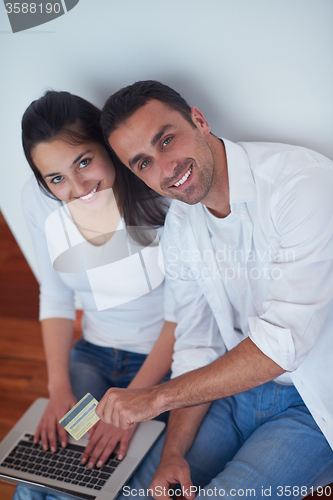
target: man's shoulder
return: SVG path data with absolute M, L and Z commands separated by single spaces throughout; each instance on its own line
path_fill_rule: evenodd
M 268 182 L 282 184 L 289 178 L 309 168 L 333 168 L 333 162 L 328 158 L 317 152 L 305 147 L 280 143 L 258 142 L 240 142 L 239 144 L 246 152 L 248 156 L 251 169 L 254 175 L 260 177 Z
M 170 206 L 167 216 L 167 220 L 174 224 L 178 227 L 182 227 L 189 220 L 194 217 L 198 210 L 200 210 L 202 206 L 201 203 L 194 205 L 190 205 L 185 203 L 178 200 L 173 200 Z
M 195 220 L 199 211 L 202 210 L 202 204 L 190 205 L 185 203 L 178 200 L 173 200 L 168 211 L 165 224 L 165 233 L 170 236 L 176 237 L 176 238 L 184 236 L 186 237 L 187 231 L 190 230 L 191 220 Z

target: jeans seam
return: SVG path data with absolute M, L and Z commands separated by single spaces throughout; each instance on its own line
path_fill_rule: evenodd
M 275 411 L 276 410 L 278 397 L 280 390 L 280 386 L 277 384 L 274 391 L 274 396 L 273 405 L 271 409 L 267 412 L 260 412 L 256 411 L 256 418 L 260 418 L 261 419 L 264 417 L 268 417 L 272 415 Z
M 128 354 L 122 354 L 122 356 L 120 362 L 121 367 L 121 371 L 118 370 L 118 362 L 119 354 L 117 351 L 115 362 L 114 379 L 116 383 L 118 377 L 125 374 L 128 370 L 129 360 Z

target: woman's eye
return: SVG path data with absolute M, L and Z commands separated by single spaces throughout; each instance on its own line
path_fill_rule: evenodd
M 86 167 L 90 162 L 90 159 L 86 158 L 86 159 L 80 161 L 79 167 L 82 168 Z
M 172 138 L 170 137 L 166 139 L 165 139 L 162 144 L 162 146 L 165 146 L 169 144 Z
M 57 184 L 57 183 L 61 182 L 61 181 L 63 178 L 63 176 L 58 176 L 54 177 L 51 181 L 51 183 Z

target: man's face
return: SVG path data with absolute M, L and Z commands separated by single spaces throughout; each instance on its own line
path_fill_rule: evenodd
M 193 126 L 177 111 L 157 100 L 152 100 L 140 108 L 114 131 L 110 135 L 108 139 L 111 146 L 121 161 L 128 167 L 151 188 L 160 194 L 169 198 L 174 198 L 190 204 L 198 203 L 206 196 L 210 189 L 214 171 L 214 156 L 207 142 L 210 131 L 208 124 L 199 110 L 192 108 L 192 118 L 195 126 Z

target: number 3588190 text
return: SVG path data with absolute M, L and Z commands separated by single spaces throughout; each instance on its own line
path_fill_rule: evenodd
M 18 15 L 19 13 L 26 14 L 31 13 L 29 14 L 44 13 L 50 14 L 53 13 L 58 14 L 61 10 L 61 3 L 45 3 L 47 4 L 30 2 L 22 3 L 23 4 L 16 2 L 12 3 L 5 3 L 6 11 L 9 14 L 13 13 Z

